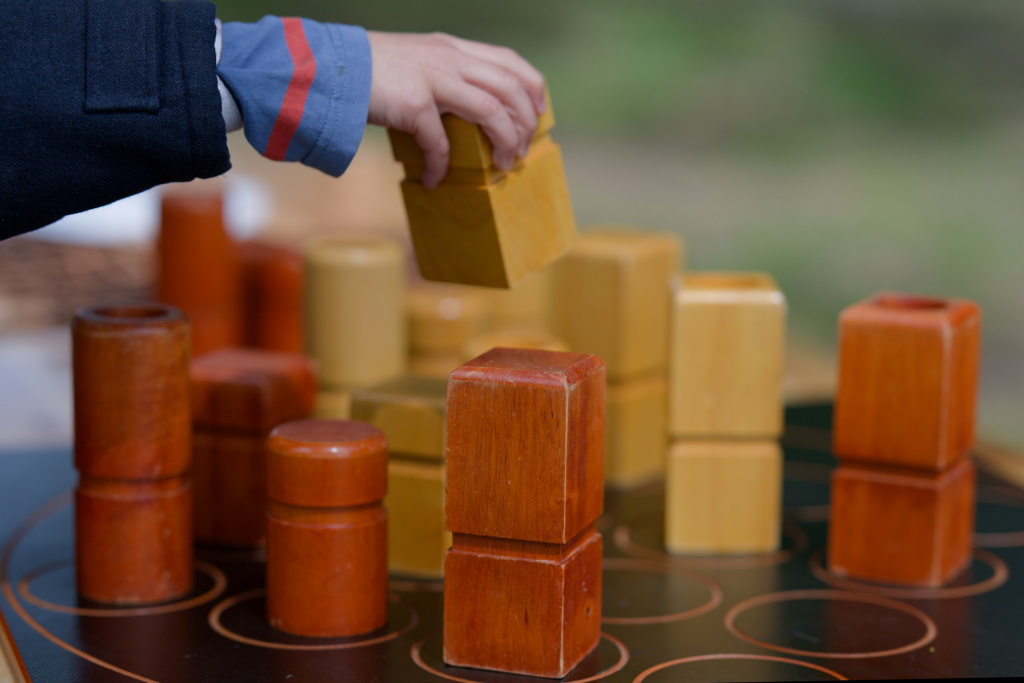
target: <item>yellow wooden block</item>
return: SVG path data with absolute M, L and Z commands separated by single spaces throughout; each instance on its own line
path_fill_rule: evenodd
M 467 339 L 482 332 L 486 327 L 488 302 L 483 289 L 461 285 L 422 282 L 409 288 L 407 295 L 407 306 L 410 352 L 414 355 L 457 355 Z
M 447 354 L 439 355 L 413 355 L 409 357 L 409 374 L 429 378 L 446 379 L 458 367 L 465 362 L 460 352 L 456 355 Z
M 475 358 L 493 348 L 537 349 L 541 350 L 566 352 L 571 350 L 565 342 L 547 332 L 532 330 L 502 330 L 482 334 L 467 341 L 464 345 L 462 351 L 462 362 L 466 362 Z
M 313 416 L 317 418 L 332 419 L 349 419 L 350 417 L 352 394 L 346 391 L 321 390 L 317 392 L 316 397 Z
M 407 344 L 405 298 L 406 252 L 398 243 L 382 238 L 328 238 L 313 244 L 306 253 L 305 310 L 307 352 L 318 362 L 321 387 L 338 390 L 369 386 L 403 374 L 406 368 Z
M 782 427 L 782 372 L 784 356 L 786 302 L 771 276 L 763 273 L 691 273 L 675 279 L 670 343 L 669 430 L 673 437 L 771 438 L 780 435 Z
M 383 432 L 387 440 L 389 452 L 409 457 L 443 461 L 445 444 L 446 402 L 447 380 L 407 375 L 403 377 L 368 388 L 354 391 L 352 395 L 351 418 L 376 425 Z
M 769 553 L 777 550 L 780 544 L 782 453 L 775 441 L 679 441 L 670 446 L 667 460 L 665 516 L 666 550 L 678 554 L 725 555 Z
M 609 383 L 607 387 L 606 412 L 605 483 L 612 487 L 633 487 L 663 477 L 665 469 L 665 450 L 667 446 L 667 380 L 664 373 L 656 374 L 622 383 Z
M 552 268 L 545 268 L 509 289 L 481 289 L 486 293 L 488 301 L 488 327 L 490 331 L 513 330 L 525 330 L 550 331 L 551 300 L 552 292 Z
M 609 381 L 622 381 L 667 369 L 671 276 L 681 267 L 682 241 L 670 233 L 612 227 L 605 227 L 582 233 L 569 253 L 554 268 L 553 331 L 568 342 L 574 352 L 598 354 L 605 361 Z
M 444 554 L 451 544 L 451 534 L 445 530 L 445 467 L 443 462 L 431 463 L 408 461 L 392 456 L 388 466 L 388 491 L 384 504 L 388 512 L 388 562 L 390 571 L 424 578 L 442 577 L 444 570 Z
M 448 173 L 444 179 L 444 183 L 483 184 L 495 180 L 505 174 L 493 166 L 492 153 L 493 147 L 482 128 L 452 114 L 445 114 L 441 118 L 450 147 Z M 420 179 L 424 166 L 424 155 L 413 135 L 389 128 L 388 132 L 395 160 L 404 164 L 407 179 Z M 547 137 L 555 122 L 549 95 L 548 106 L 545 113 L 538 117 L 538 122 L 531 144 L 541 143 Z
M 502 288 L 512 287 L 557 259 L 568 250 L 576 234 L 573 214 L 559 147 L 550 141 L 532 150 L 525 161 L 496 182 L 482 186 L 441 185 L 431 191 L 415 180 L 403 180 L 402 189 L 413 243 L 421 275 L 429 280 Z

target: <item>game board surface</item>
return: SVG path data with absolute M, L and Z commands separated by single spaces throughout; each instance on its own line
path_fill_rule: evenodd
M 599 528 L 604 535 L 603 637 L 598 647 L 565 681 L 801 680 L 1012 676 L 1024 673 L 1024 623 L 1019 609 L 1024 597 L 1024 494 L 993 478 L 980 477 L 975 559 L 967 573 L 943 589 L 897 589 L 842 582 L 821 569 L 827 525 L 830 405 L 814 405 L 787 409 L 783 550 L 771 556 L 720 558 L 667 558 L 660 549 L 662 497 L 658 485 L 607 496 Z M 388 627 L 363 638 L 321 641 L 289 637 L 269 629 L 263 615 L 263 567 L 256 556 L 230 551 L 200 550 L 195 591 L 182 602 L 125 611 L 81 603 L 74 593 L 71 491 L 75 479 L 68 450 L 0 454 L 0 582 L 2 611 L 32 681 L 367 681 L 420 682 L 446 680 L 506 682 L 534 679 L 443 666 L 441 655 L 441 583 L 393 579 Z

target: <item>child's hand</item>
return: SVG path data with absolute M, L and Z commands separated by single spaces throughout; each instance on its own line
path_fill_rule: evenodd
M 513 50 L 458 38 L 444 34 L 402 34 L 367 31 L 373 62 L 368 122 L 410 133 L 425 152 L 424 186 L 434 188 L 445 176 L 449 159 L 449 144 L 440 119 L 441 114 L 451 113 L 481 126 L 494 146 L 494 166 L 504 170 L 511 168 L 516 157 L 525 155 L 537 122 L 537 115 L 545 110 L 545 82 L 541 74 Z

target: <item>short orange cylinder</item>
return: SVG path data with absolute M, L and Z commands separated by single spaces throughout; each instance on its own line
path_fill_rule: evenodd
M 348 420 L 300 420 L 281 425 L 272 431 L 268 440 L 268 492 L 271 499 L 267 535 L 267 607 L 270 626 L 285 632 L 306 637 L 347 637 L 377 630 L 387 623 L 387 514 L 380 501 L 386 492 L 387 454 L 384 433 L 369 424 Z
M 72 322 L 75 423 L 75 464 L 81 478 L 76 496 L 76 557 L 78 593 L 89 600 L 116 604 L 140 604 L 171 600 L 192 590 L 191 486 L 187 475 L 191 460 L 191 442 L 188 369 L 188 324 L 180 310 L 159 304 L 124 304 L 92 307 L 77 311 Z

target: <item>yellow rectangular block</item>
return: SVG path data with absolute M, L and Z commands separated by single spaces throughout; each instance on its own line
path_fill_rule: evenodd
M 536 273 L 510 289 L 486 289 L 488 301 L 488 328 L 492 331 L 550 331 L 552 284 L 552 268 L 546 268 Z
M 445 467 L 443 462 L 428 463 L 405 460 L 392 455 L 388 467 L 388 491 L 384 504 L 388 512 L 388 549 L 389 571 L 424 578 L 442 577 L 444 570 L 444 553 L 451 545 L 451 534 L 445 530 L 444 508 L 445 504 Z
M 351 418 L 372 424 L 379 428 L 385 435 L 390 453 L 397 453 L 403 456 L 440 461 L 444 461 L 447 381 L 443 379 L 408 375 L 370 388 L 354 391 L 352 395 Z
M 668 552 L 679 554 L 726 555 L 767 553 L 777 550 L 780 544 L 782 453 L 775 441 L 679 441 L 669 447 L 666 472 L 665 543 Z
M 351 392 L 327 390 L 321 389 L 316 395 L 313 417 L 317 418 L 332 419 L 350 419 L 351 400 L 352 396 Z
M 786 301 L 771 276 L 763 273 L 691 273 L 675 278 L 670 336 L 669 433 L 675 438 L 774 438 L 781 433 L 783 423 L 782 382 L 785 336 Z
M 667 368 L 670 288 L 670 277 L 681 267 L 682 241 L 670 233 L 614 227 L 603 227 L 582 233 L 569 253 L 554 268 L 555 287 L 553 324 L 555 333 L 566 341 L 575 352 L 596 354 L 605 360 L 609 381 L 623 381 Z
M 574 218 L 559 147 L 555 143 L 547 142 L 533 149 L 525 161 L 496 182 L 481 186 L 441 185 L 431 191 L 415 180 L 404 180 L 401 184 L 413 243 L 420 271 L 424 279 L 491 287 L 510 288 L 555 260 L 568 250 L 576 234 Z
M 667 446 L 667 380 L 663 372 L 622 383 L 608 383 L 606 398 L 606 427 L 605 482 L 608 486 L 626 488 L 636 486 L 663 477 L 665 469 L 665 450 Z

